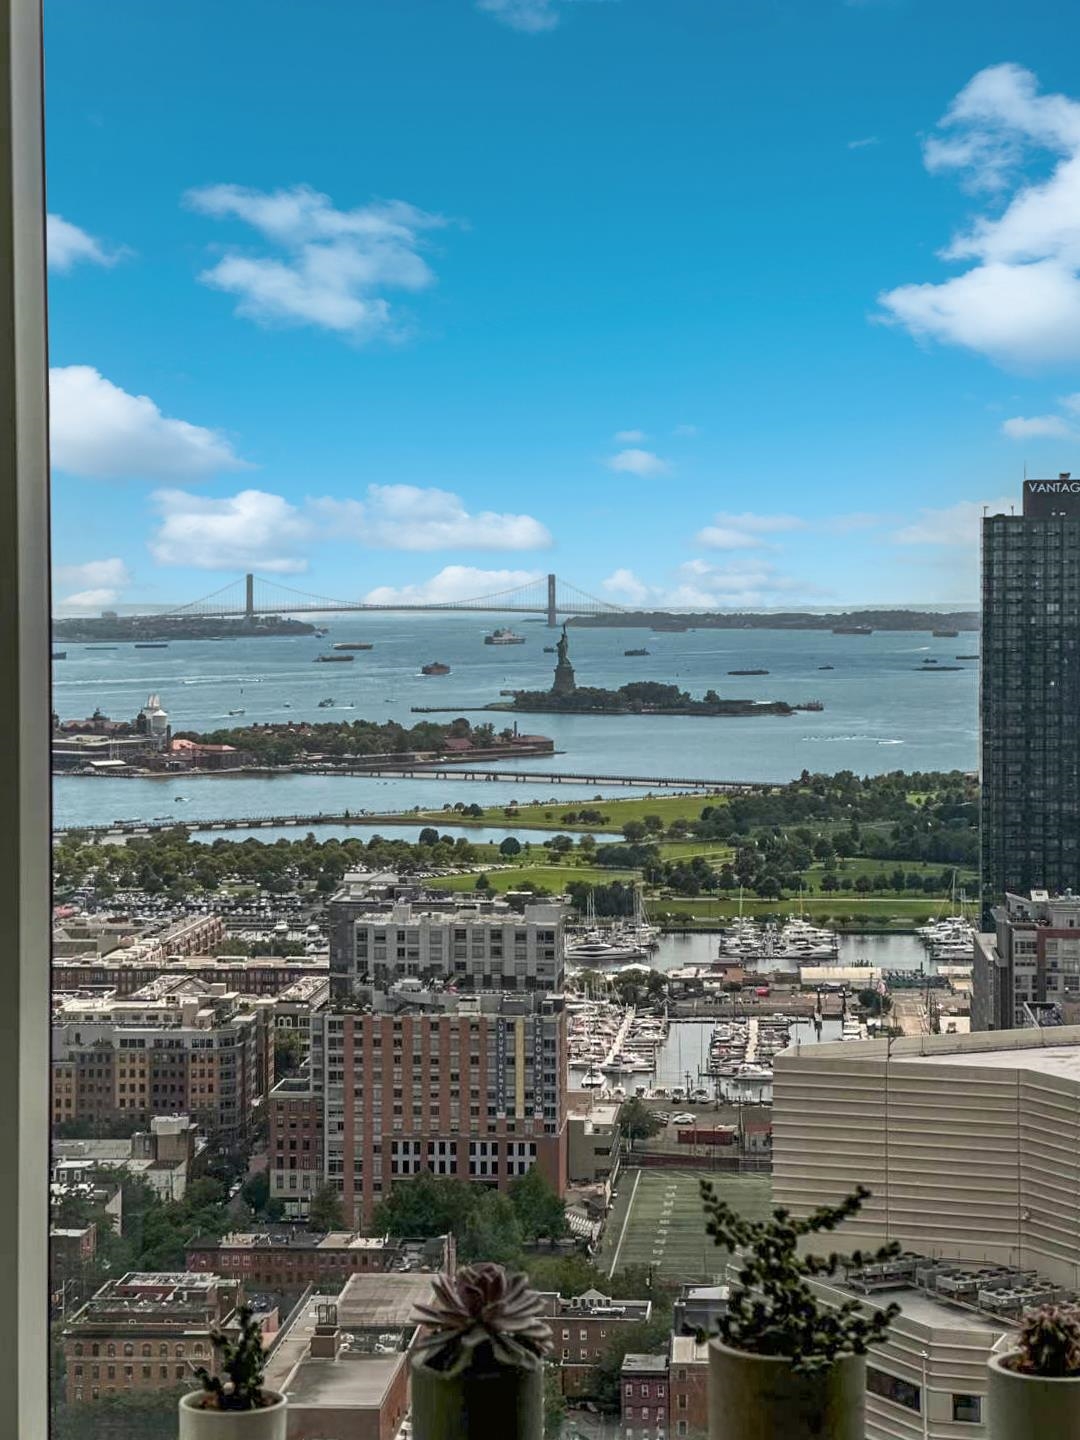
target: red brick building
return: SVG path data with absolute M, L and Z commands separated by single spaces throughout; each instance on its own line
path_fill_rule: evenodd
M 667 1354 L 627 1354 L 623 1360 L 620 1378 L 621 1400 L 620 1408 L 622 1433 L 626 1440 L 659 1440 L 668 1434 L 669 1412 L 669 1362 Z

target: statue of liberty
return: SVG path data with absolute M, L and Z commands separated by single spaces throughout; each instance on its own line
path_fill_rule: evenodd
M 551 693 L 557 695 L 565 695 L 573 693 L 576 687 L 574 669 L 568 658 L 568 639 L 566 623 L 564 622 L 561 635 L 557 643 L 557 661 Z

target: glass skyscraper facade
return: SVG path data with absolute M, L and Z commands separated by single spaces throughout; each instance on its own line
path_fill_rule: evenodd
M 1056 892 L 1080 888 L 1080 482 L 1064 474 L 1055 480 L 1025 480 L 1022 513 L 986 515 L 982 533 L 981 758 L 981 895 L 984 914 L 1008 892 L 1024 894 L 1036 887 Z

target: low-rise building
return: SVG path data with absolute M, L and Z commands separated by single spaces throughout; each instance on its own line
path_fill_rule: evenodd
M 190 1385 L 195 1367 L 202 1365 L 214 1372 L 217 1363 L 209 1334 L 218 1325 L 228 1325 L 242 1296 L 238 1282 L 206 1274 L 159 1272 L 131 1272 L 116 1280 L 110 1280 L 67 1321 L 62 1330 L 66 1372 L 66 1398 L 69 1403 L 89 1402 L 108 1396 L 154 1392 Z M 263 1331 L 272 1332 L 276 1318 L 268 1316 Z
M 55 1184 L 93 1183 L 96 1171 L 103 1169 L 122 1169 L 145 1180 L 163 1201 L 182 1199 L 190 1179 L 203 1170 L 207 1157 L 207 1143 L 190 1117 L 183 1115 L 153 1116 L 149 1129 L 122 1139 L 54 1139 L 52 1146 L 52 1177 Z
M 68 946 L 79 953 L 52 959 L 52 983 L 54 992 L 113 992 L 122 999 L 161 977 L 190 977 L 209 985 L 224 984 L 226 991 L 253 996 L 279 997 L 293 985 L 313 977 L 326 983 L 329 973 L 328 956 L 279 957 L 268 955 L 252 957 L 196 954 L 180 957 L 166 957 L 158 947 L 142 943 L 122 947 L 113 942 L 107 953 L 97 956 L 84 954 L 78 947 L 86 942 L 72 938 Z
M 671 1437 L 688 1437 L 692 1440 L 702 1440 L 708 1430 L 708 1344 L 697 1340 L 696 1336 L 673 1334 L 671 1342 L 669 1369 L 669 1413 L 668 1430 Z
M 669 1356 L 665 1354 L 631 1354 L 624 1356 L 620 1374 L 620 1402 L 621 1431 L 626 1440 L 662 1440 L 668 1431 L 669 1413 L 668 1379 L 669 1371 Z
M 187 1248 L 186 1263 L 190 1271 L 215 1273 L 241 1280 L 246 1287 L 274 1290 L 301 1289 L 311 1284 L 324 1293 L 335 1293 L 352 1274 L 454 1269 L 452 1236 L 428 1240 L 405 1240 L 390 1236 L 374 1237 L 347 1232 L 311 1233 L 284 1226 L 262 1232 L 233 1232 L 219 1240 L 196 1240 Z
M 417 1305 L 431 1302 L 432 1274 L 388 1273 L 353 1275 L 333 1297 L 307 1297 L 290 1318 L 267 1363 L 266 1384 L 289 1395 L 288 1440 L 395 1440 L 408 1407 L 408 1355 L 419 1329 L 413 1316 Z
M 589 1290 L 578 1296 L 565 1298 L 553 1293 L 543 1293 L 544 1316 L 552 1331 L 552 1363 L 560 1366 L 563 1395 L 575 1396 L 589 1393 L 590 1372 L 616 1340 L 625 1326 L 647 1322 L 652 1314 L 651 1301 L 614 1299 L 596 1290 Z
M 571 1100 L 567 1116 L 568 1179 L 571 1185 L 613 1182 L 618 1171 L 621 1134 L 618 1123 L 619 1105 L 597 1102 L 589 1094 L 580 1099 L 575 1095 Z

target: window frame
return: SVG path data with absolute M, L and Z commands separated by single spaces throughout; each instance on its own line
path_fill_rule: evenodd
M 0 1224 L 9 1241 L 0 1255 L 0 1275 L 8 1301 L 0 1327 L 0 1375 L 11 1433 L 33 1437 L 48 1434 L 48 1164 L 50 1123 L 48 1046 L 49 957 L 51 798 L 49 760 L 49 532 L 42 30 L 41 0 L 0 0 L 0 104 L 8 124 L 0 128 L 0 573 L 0 651 L 5 671 L 0 694 L 0 720 L 8 742 L 0 756 L 5 825 L 0 832 L 0 890 L 14 942 L 4 960 L 7 1002 L 0 1010 L 0 1081 L 14 1102 L 0 1110 L 0 1146 L 11 1167 L 11 1183 L 0 1190 Z

